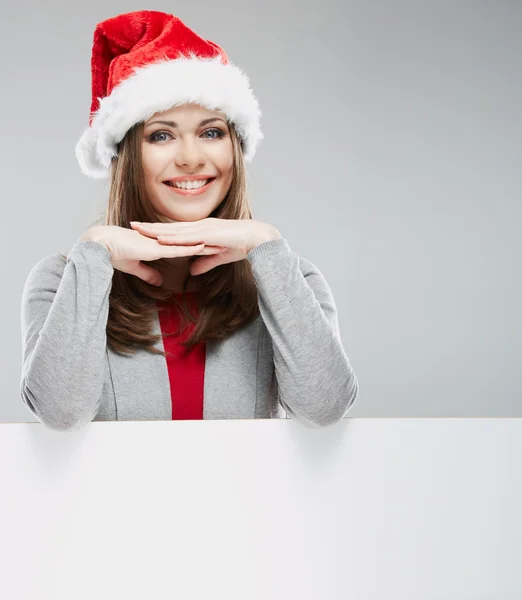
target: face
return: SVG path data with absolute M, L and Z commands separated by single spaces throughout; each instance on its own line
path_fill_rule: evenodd
M 231 185 L 233 173 L 233 148 L 229 130 L 224 114 L 219 111 L 210 111 L 196 104 L 187 104 L 154 114 L 144 124 L 142 144 L 142 156 L 145 178 L 146 191 L 156 213 L 162 216 L 164 221 L 194 221 L 207 218 L 223 200 Z

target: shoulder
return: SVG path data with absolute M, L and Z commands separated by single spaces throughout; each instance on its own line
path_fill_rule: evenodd
M 282 237 L 277 239 L 268 241 L 261 244 L 249 252 L 247 257 L 257 271 L 264 271 L 271 276 L 273 275 L 275 270 L 285 270 L 290 274 L 298 268 L 308 284 L 320 301 L 333 302 L 332 294 L 329 286 L 323 274 L 317 265 L 308 259 L 296 253 L 290 246 L 286 238 Z
M 330 287 L 327 282 L 325 277 L 315 263 L 299 255 L 299 267 L 308 284 L 314 291 L 322 295 L 326 298 L 332 298 L 332 293 Z
M 293 263 L 298 262 L 300 269 L 304 276 L 322 275 L 318 267 L 309 260 L 297 254 L 290 246 L 286 238 L 281 237 L 276 239 L 264 242 L 250 251 L 247 255 L 248 260 L 253 264 L 257 265 L 261 259 L 262 264 L 267 264 L 272 266 L 279 261 L 287 260 Z
M 96 242 L 85 240 L 79 240 L 72 247 L 67 254 L 61 253 L 56 253 L 45 257 L 41 259 L 31 268 L 26 281 L 26 287 L 37 286 L 43 285 L 48 287 L 53 286 L 57 288 L 64 273 L 66 267 L 69 260 L 74 262 L 78 265 L 92 264 L 96 270 L 101 263 L 112 272 L 111 258 L 109 250 L 104 246 Z
M 55 253 L 55 254 L 47 256 L 41 259 L 34 265 L 30 271 L 30 274 L 36 275 L 43 274 L 51 274 L 62 275 L 66 265 L 67 259 L 67 255 L 60 253 Z
M 24 290 L 31 290 L 44 287 L 57 289 L 64 272 L 67 260 L 67 256 L 61 253 L 57 253 L 45 257 L 39 260 L 30 270 L 25 283 Z
M 304 276 L 316 274 L 321 274 L 319 269 L 313 262 L 308 259 L 298 255 L 299 261 L 299 266 L 302 273 Z

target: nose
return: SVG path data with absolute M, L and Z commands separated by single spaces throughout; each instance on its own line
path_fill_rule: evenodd
M 184 139 L 179 141 L 176 145 L 176 149 L 175 162 L 177 166 L 181 167 L 183 166 L 192 169 L 196 169 L 205 163 L 205 158 L 203 150 L 195 139 L 192 136 L 188 136 Z

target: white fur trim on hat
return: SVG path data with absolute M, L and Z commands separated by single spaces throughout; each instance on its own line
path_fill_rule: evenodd
M 83 173 L 93 178 L 102 179 L 108 176 L 112 158 L 117 156 L 117 145 L 132 126 L 141 121 L 146 121 L 154 114 L 182 104 L 194 103 L 211 110 L 221 110 L 235 126 L 243 144 L 245 161 L 250 163 L 263 136 L 260 127 L 261 114 L 258 102 L 251 89 L 247 76 L 235 65 L 222 63 L 219 57 L 204 59 L 192 55 L 153 63 L 136 69 L 134 73 L 114 88 L 108 97 L 100 99 L 99 107 L 94 116 L 90 127 L 85 130 L 76 145 L 76 156 Z

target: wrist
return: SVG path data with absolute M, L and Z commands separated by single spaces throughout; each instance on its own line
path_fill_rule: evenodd
M 272 226 L 268 226 L 259 232 L 254 238 L 250 244 L 248 248 L 248 253 L 252 250 L 263 243 L 274 240 L 282 238 L 281 234 L 276 228 Z
M 109 250 L 108 244 L 104 237 L 103 233 L 98 226 L 94 226 L 85 231 L 78 241 L 88 241 L 95 242 L 104 246 Z

